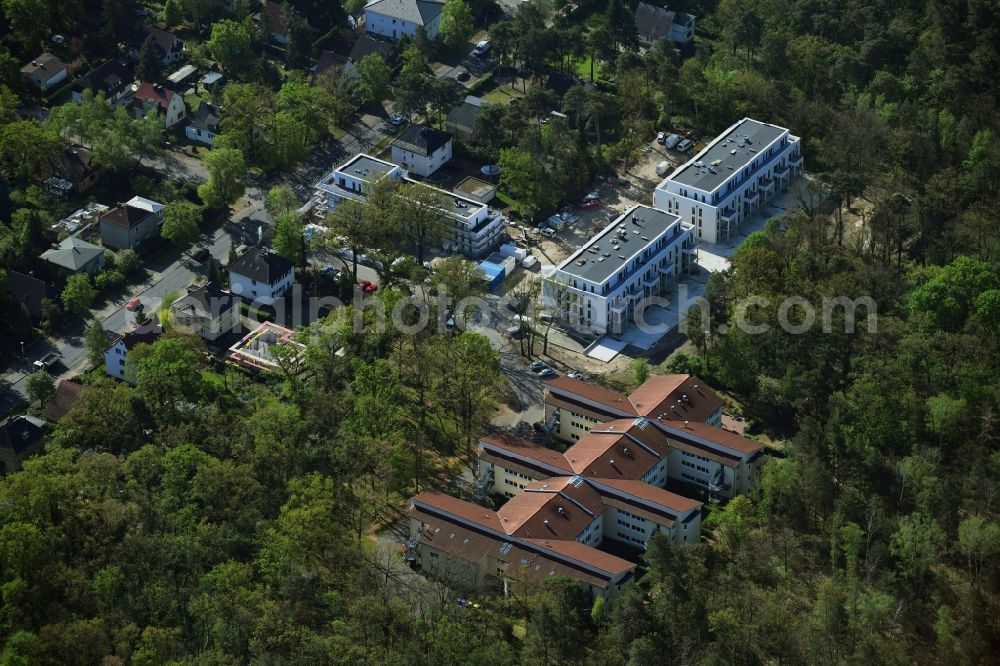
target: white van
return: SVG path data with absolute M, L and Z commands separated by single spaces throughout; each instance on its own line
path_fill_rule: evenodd
M 548 227 L 544 227 L 540 229 L 540 233 L 545 236 L 550 238 L 555 236 L 556 232 L 552 229 Z
M 655 172 L 658 177 L 664 177 L 671 170 L 671 166 L 670 162 L 666 161 L 662 161 L 656 165 Z

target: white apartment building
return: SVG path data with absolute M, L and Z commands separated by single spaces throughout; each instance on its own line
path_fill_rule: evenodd
M 443 205 L 441 212 L 451 223 L 446 233 L 443 243 L 445 251 L 453 251 L 472 258 L 483 257 L 499 245 L 503 228 L 501 215 L 484 204 L 431 186 L 426 186 L 440 194 Z M 418 182 L 409 178 L 407 170 L 392 163 L 364 154 L 359 154 L 334 170 L 315 185 L 316 194 L 306 208 L 312 207 L 313 212 L 321 217 L 347 199 L 365 202 L 365 189 L 368 182 L 384 177 L 403 183 Z
M 289 260 L 266 248 L 252 248 L 229 266 L 230 282 L 230 292 L 246 301 L 268 306 L 272 305 L 289 291 L 294 283 L 294 264 Z
M 162 333 L 162 327 L 155 319 L 151 319 L 131 332 L 118 336 L 106 350 L 105 355 L 105 369 L 107 374 L 118 379 L 134 383 L 134 379 L 127 374 L 127 355 L 134 347 L 140 344 L 151 344 L 157 340 Z
M 543 283 L 546 306 L 567 310 L 568 325 L 581 331 L 593 334 L 621 334 L 629 325 L 637 308 L 650 298 L 664 295 L 678 274 L 686 270 L 694 260 L 695 239 L 690 226 L 675 215 L 643 205 L 637 205 L 629 209 L 560 264 L 549 279 Z
M 437 37 L 443 9 L 445 4 L 444 0 L 372 0 L 364 6 L 366 32 L 399 41 L 404 35 L 414 37 L 418 28 L 423 28 L 428 38 L 433 39 Z
M 697 239 L 709 243 L 728 242 L 742 222 L 757 213 L 780 191 L 786 191 L 792 179 L 801 173 L 803 163 L 799 137 L 791 135 L 787 129 L 748 118 L 744 118 L 733 125 L 686 163 L 679 167 L 656 187 L 653 202 L 655 207 L 672 215 L 678 215 L 694 227 Z

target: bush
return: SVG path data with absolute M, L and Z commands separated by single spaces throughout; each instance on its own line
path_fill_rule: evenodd
M 491 84 L 494 76 L 494 71 L 490 71 L 468 88 L 467 95 L 477 96 L 487 85 Z
M 115 261 L 115 265 L 120 272 L 126 276 L 135 272 L 141 268 L 141 262 L 139 257 L 135 250 L 129 249 L 125 249 L 116 254 Z
M 123 285 L 126 281 L 124 273 L 119 269 L 113 269 L 111 270 L 105 270 L 97 274 L 94 280 L 94 284 L 98 291 L 104 291 L 108 289 L 112 289 Z

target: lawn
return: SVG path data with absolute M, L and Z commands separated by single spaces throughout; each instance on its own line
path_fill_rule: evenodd
M 588 82 L 590 79 L 591 58 L 589 55 L 576 63 L 576 73 L 582 78 Z M 602 64 L 599 60 L 594 66 L 594 75 L 595 81 L 603 79 Z
M 515 88 L 510 84 L 503 84 L 484 94 L 482 98 L 489 102 L 507 105 L 512 99 L 524 97 L 524 91 L 519 88 Z

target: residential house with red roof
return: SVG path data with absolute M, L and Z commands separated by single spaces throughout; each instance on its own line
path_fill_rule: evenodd
M 137 117 L 145 117 L 152 111 L 162 118 L 166 129 L 171 128 L 186 117 L 186 106 L 181 95 L 159 84 L 141 83 L 136 89 L 132 104 L 133 113 Z

